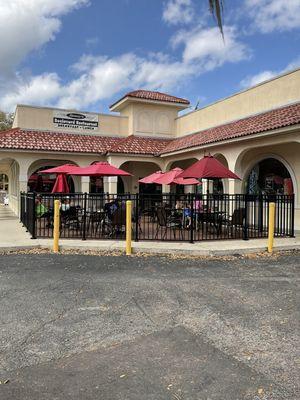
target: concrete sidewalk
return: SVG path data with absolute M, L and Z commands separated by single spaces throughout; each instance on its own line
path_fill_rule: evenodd
M 246 241 L 240 240 L 231 240 L 204 242 L 200 242 L 192 244 L 187 242 L 158 242 L 152 241 L 132 242 L 133 253 L 166 254 L 183 254 L 197 256 L 206 256 L 239 255 L 263 252 L 267 250 L 266 238 Z M 89 250 L 110 251 L 125 251 L 125 241 L 91 241 L 69 240 L 60 240 L 60 249 L 65 250 L 75 249 L 84 251 Z M 285 238 L 275 240 L 274 250 L 276 251 L 300 249 L 300 238 Z M 52 241 L 46 240 L 38 240 L 39 247 L 44 248 L 52 248 Z
M 251 253 L 257 253 L 266 251 L 267 243 L 267 239 L 253 239 L 248 241 L 238 240 L 210 241 L 196 242 L 193 244 L 186 242 L 162 242 L 150 241 L 132 242 L 133 253 L 166 254 L 181 254 L 201 256 L 241 255 Z M 19 222 L 17 218 L 13 219 L 1 220 L 0 227 L 0 250 L 5 251 L 36 248 L 45 248 L 51 250 L 53 242 L 51 239 L 32 239 Z M 125 242 L 116 240 L 88 240 L 84 241 L 77 239 L 63 239 L 59 241 L 61 250 L 94 251 L 125 251 Z M 274 251 L 276 251 L 300 249 L 300 235 L 295 238 L 281 238 L 275 239 Z

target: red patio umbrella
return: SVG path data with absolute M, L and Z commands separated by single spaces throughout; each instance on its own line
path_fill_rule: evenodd
M 141 183 L 147 184 L 156 183 L 156 179 L 162 176 L 162 171 L 158 171 L 154 173 L 139 180 L 138 182 Z
M 54 185 L 51 193 L 69 193 L 70 191 L 67 181 L 66 174 L 62 173 L 60 174 L 58 174 Z
M 71 164 L 65 164 L 60 166 L 44 170 L 39 171 L 38 173 L 41 174 L 71 174 L 81 169 L 81 168 L 75 165 Z
M 187 183 L 183 178 L 178 181 L 179 177 L 183 171 L 181 168 L 175 168 L 165 173 L 161 176 L 156 179 L 155 183 L 169 185 L 174 184 L 193 185 L 197 185 L 201 182 L 195 179 L 190 179 Z
M 72 175 L 83 176 L 132 176 L 131 174 L 123 170 L 117 168 L 107 162 L 98 162 L 86 167 L 77 169 L 79 170 L 72 172 L 68 173 Z
M 182 178 L 213 179 L 217 178 L 224 179 L 222 178 L 241 179 L 237 175 L 224 166 L 222 163 L 212 156 L 208 155 L 199 160 L 195 163 L 182 172 L 178 177 Z
M 173 183 L 181 185 L 201 185 L 202 183 L 197 180 L 198 179 L 192 178 L 175 178 L 173 182 Z

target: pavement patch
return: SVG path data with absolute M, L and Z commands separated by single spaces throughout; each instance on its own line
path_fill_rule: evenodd
M 79 399 L 92 400 L 96 399 L 115 400 L 119 399 L 142 400 L 188 399 L 192 400 L 209 399 L 219 400 L 260 399 L 262 395 L 271 397 L 274 393 L 282 399 L 287 398 L 288 393 L 275 385 L 263 375 L 257 373 L 244 364 L 225 354 L 205 341 L 202 337 L 194 335 L 182 327 L 177 327 L 171 330 L 161 331 L 142 337 L 135 341 L 121 344 L 101 351 L 87 352 L 61 360 L 12 372 L 10 384 L 0 389 L 6 400 L 75 400 Z

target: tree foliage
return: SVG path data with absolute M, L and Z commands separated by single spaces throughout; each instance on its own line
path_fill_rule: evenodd
M 209 2 L 209 7 L 211 14 L 215 17 L 219 28 L 223 37 L 224 37 L 223 26 L 223 14 L 224 4 L 224 0 L 208 0 Z
M 6 130 L 11 128 L 12 126 L 14 114 L 13 113 L 9 113 L 7 114 L 1 111 L 0 112 L 0 131 Z

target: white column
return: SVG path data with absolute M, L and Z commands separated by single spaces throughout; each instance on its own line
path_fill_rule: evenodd
M 10 206 L 13 211 L 17 214 L 19 213 L 20 205 L 20 192 L 27 192 L 28 188 L 28 180 L 27 173 L 20 173 L 15 176 L 15 180 L 14 185 L 16 185 L 16 195 L 11 197 L 10 202 Z
M 103 177 L 103 189 L 104 193 L 108 193 L 109 191 L 108 181 L 108 177 Z
M 171 185 L 162 185 L 162 193 L 170 193 L 171 189 Z
M 202 192 L 203 194 L 207 194 L 208 186 L 208 180 L 206 179 L 202 179 Z
M 104 180 L 104 192 L 111 194 L 117 194 L 117 187 L 118 177 L 105 177 Z
M 90 177 L 86 176 L 82 176 L 81 179 L 81 191 L 84 193 L 89 193 L 90 189 Z
M 233 179 L 228 179 L 228 194 L 235 194 L 235 180 Z

